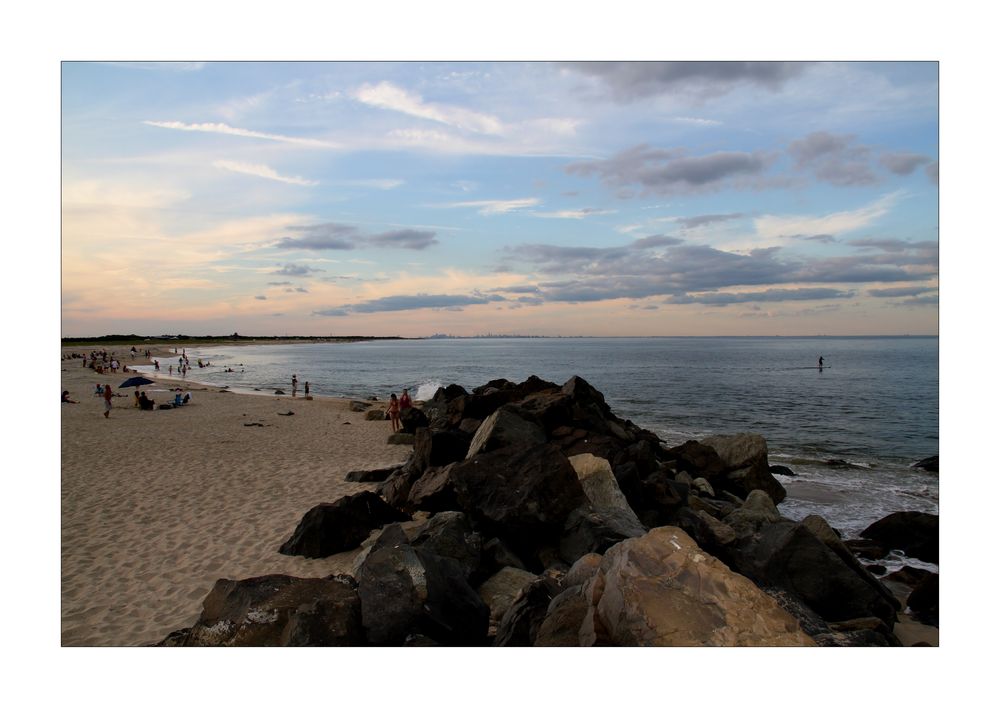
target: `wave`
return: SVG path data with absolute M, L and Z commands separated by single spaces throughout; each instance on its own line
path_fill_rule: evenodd
M 424 401 L 431 400 L 439 388 L 441 388 L 445 385 L 439 380 L 428 380 L 419 384 L 414 394 L 413 399 L 420 401 Z

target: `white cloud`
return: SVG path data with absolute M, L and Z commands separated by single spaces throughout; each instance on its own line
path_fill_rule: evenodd
M 251 175 L 285 183 L 306 186 L 316 186 L 318 182 L 299 177 L 281 175 L 267 165 L 246 163 L 228 160 L 218 160 L 212 163 L 217 168 L 237 173 Z
M 837 212 L 821 216 L 781 216 L 765 215 L 755 219 L 754 224 L 758 236 L 765 238 L 778 238 L 788 236 L 809 235 L 836 235 L 855 231 L 868 225 L 884 215 L 902 198 L 903 192 L 898 191 L 886 195 L 868 205 L 855 210 Z
M 541 201 L 536 198 L 522 198 L 524 199 L 502 200 L 482 200 L 458 202 L 438 205 L 439 206 L 449 208 L 478 208 L 480 215 L 492 215 L 501 214 L 538 205 Z
M 374 178 L 376 179 L 366 179 L 346 180 L 337 182 L 340 186 L 372 188 L 383 190 L 390 190 L 402 186 L 406 181 L 399 179 L 384 178 L 382 179 Z
M 534 212 L 533 215 L 538 217 L 545 218 L 581 219 L 593 216 L 616 213 L 617 210 L 610 210 L 591 208 L 585 208 L 576 210 L 563 210 L 551 212 Z
M 692 125 L 707 127 L 718 126 L 723 125 L 722 121 L 710 119 L 691 117 L 676 117 L 672 119 L 674 122 Z
M 467 131 L 496 135 L 503 133 L 505 128 L 502 122 L 496 117 L 455 106 L 425 102 L 418 94 L 412 93 L 390 83 L 383 81 L 376 85 L 366 84 L 359 88 L 354 95 L 357 100 L 365 104 L 441 123 Z
M 308 138 L 299 138 L 232 127 L 224 123 L 205 123 L 189 124 L 176 121 L 151 121 L 147 120 L 142 123 L 152 126 L 175 130 L 216 133 L 270 140 L 311 147 L 330 148 L 341 148 L 339 144 Z

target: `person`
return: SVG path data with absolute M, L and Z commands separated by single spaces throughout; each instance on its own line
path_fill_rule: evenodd
M 400 427 L 400 414 L 399 401 L 393 392 L 390 397 L 388 412 L 390 417 L 391 424 L 393 432 L 397 432 Z
M 304 385 L 304 394 L 307 398 L 308 397 L 310 393 L 310 386 L 308 381 L 306 381 Z
M 191 400 L 191 396 L 189 392 L 184 395 L 182 402 L 183 405 L 189 404 Z
M 138 387 L 134 393 L 135 402 L 134 400 L 134 407 L 139 408 L 140 406 L 140 393 L 138 389 Z
M 819 368 L 823 368 L 824 364 L 824 358 L 821 356 L 820 355 L 818 362 L 818 364 Z
M 180 392 L 176 392 L 178 393 L 175 393 L 174 402 L 173 401 L 174 406 L 179 406 L 183 405 L 182 396 Z
M 297 377 L 294 373 L 291 380 L 292 386 L 292 394 L 293 398 L 296 395 L 297 391 L 298 382 Z
M 100 383 L 96 383 L 95 386 L 96 387 L 95 391 L 95 395 L 99 396 L 103 395 L 103 387 Z
M 160 369 L 159 363 L 158 360 L 154 360 L 155 371 L 159 371 Z
M 139 399 L 140 405 L 140 410 L 153 410 L 155 402 L 152 399 L 148 398 L 145 392 L 142 392 Z
M 112 401 L 113 393 L 110 384 L 105 384 L 103 392 L 103 396 L 105 405 L 104 417 L 109 419 L 109 415 L 112 408 Z
M 412 407 L 412 401 L 408 393 L 408 389 L 403 389 L 402 395 L 399 400 L 399 406 L 401 411 L 406 409 Z
M 173 373 L 173 368 L 172 363 L 168 368 L 168 375 L 172 377 Z
M 70 395 L 68 390 L 64 390 L 61 397 L 62 403 L 68 403 L 75 404 L 79 401 L 72 400 L 69 396 Z

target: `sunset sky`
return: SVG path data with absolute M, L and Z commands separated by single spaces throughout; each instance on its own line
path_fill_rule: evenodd
M 62 63 L 62 335 L 110 334 L 404 335 L 507 333 L 569 335 L 695 335 L 938 334 L 938 65 L 932 62 L 838 63 L 769 62 L 635 63 L 220 62 L 221 63 Z

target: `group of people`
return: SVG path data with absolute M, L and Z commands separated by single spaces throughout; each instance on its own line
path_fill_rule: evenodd
M 293 374 L 291 381 L 292 389 L 292 395 L 294 398 L 297 394 L 298 388 L 298 379 L 296 374 Z M 307 380 L 304 384 L 304 396 L 308 397 L 310 394 L 310 385 Z
M 413 403 L 408 393 L 408 389 L 403 389 L 401 396 L 397 398 L 395 393 L 391 394 L 389 404 L 388 412 L 391 423 L 392 431 L 397 433 L 401 428 L 401 424 L 400 419 L 402 411 L 412 407 Z

